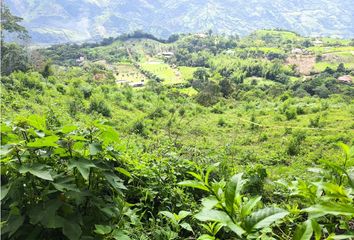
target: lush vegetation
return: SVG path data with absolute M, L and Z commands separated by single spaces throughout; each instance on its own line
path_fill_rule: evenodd
M 3 239 L 167 239 L 294 239 L 298 240 L 323 239 L 352 239 L 354 235 L 354 127 L 354 90 L 352 84 L 338 81 L 340 75 L 353 75 L 353 69 L 337 58 L 334 65 L 319 71 L 315 69 L 306 75 L 287 62 L 294 49 L 301 48 L 304 55 L 315 57 L 319 63 L 328 59 L 325 55 L 341 52 L 350 45 L 350 41 L 322 39 L 321 51 L 313 50 L 314 39 L 302 37 L 290 32 L 263 30 L 242 39 L 208 34 L 175 36 L 166 42 L 144 35 L 127 35 L 101 44 L 65 45 L 32 51 L 14 43 L 2 43 L 2 63 L 1 92 L 1 233 Z M 137 88 L 115 82 L 124 79 L 133 82 L 140 81 L 144 76 L 144 87 Z M 9 62 L 10 57 L 21 56 L 18 52 L 28 57 Z M 18 27 L 19 18 L 11 22 L 23 34 L 23 29 Z

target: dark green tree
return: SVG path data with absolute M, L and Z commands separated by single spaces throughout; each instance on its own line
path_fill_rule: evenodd
M 29 68 L 29 64 L 28 57 L 27 53 L 24 48 L 19 45 L 15 43 L 5 43 L 4 38 L 4 33 L 11 33 L 16 34 L 18 38 L 24 40 L 29 38 L 27 30 L 22 26 L 18 23 L 22 21 L 22 18 L 12 15 L 8 7 L 1 3 L 1 22 L 0 26 L 1 38 L 1 75 L 7 75 L 16 70 L 25 71 Z
M 1 74 L 4 75 L 8 75 L 13 72 L 17 70 L 20 71 L 27 71 L 30 66 L 28 59 L 28 55 L 24 48 L 19 45 L 15 43 L 3 43 L 1 47 L 1 55 L 2 53 L 1 62 Z
M 42 72 L 41 73 L 44 78 L 47 78 L 53 74 L 52 63 L 50 59 L 45 65 Z
M 19 24 L 23 19 L 20 17 L 12 15 L 8 7 L 1 3 L 1 28 L 0 26 L 1 34 L 1 39 L 3 42 L 4 36 L 4 32 L 13 33 L 17 34 L 17 35 L 20 39 L 24 39 L 29 38 L 28 32 L 25 27 L 24 27 Z
M 337 68 L 337 72 L 340 73 L 346 73 L 346 69 L 343 63 L 340 63 Z
M 227 98 L 228 97 L 233 93 L 234 89 L 233 85 L 230 80 L 226 79 L 223 79 L 223 80 L 219 82 L 219 87 L 221 92 L 223 96 Z

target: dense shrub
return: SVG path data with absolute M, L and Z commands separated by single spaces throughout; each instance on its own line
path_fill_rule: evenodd
M 285 115 L 287 119 L 287 120 L 291 120 L 296 119 L 297 115 L 297 111 L 296 108 L 292 107 L 290 108 L 285 111 Z
M 95 98 L 90 101 L 89 110 L 88 108 L 89 113 L 97 112 L 97 113 L 101 114 L 106 117 L 111 117 L 111 110 L 107 103 L 102 99 L 98 98 Z

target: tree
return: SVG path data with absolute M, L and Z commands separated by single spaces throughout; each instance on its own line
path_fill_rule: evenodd
M 48 60 L 44 67 L 42 72 L 41 73 L 44 78 L 47 78 L 53 74 L 52 64 L 51 60 Z
M 197 102 L 202 105 L 205 106 L 211 106 L 217 103 L 220 93 L 220 89 L 218 85 L 213 82 L 208 82 L 198 94 L 196 98 Z
M 307 48 L 313 46 L 313 44 L 310 40 L 306 39 L 302 44 L 303 47 Z
M 195 89 L 200 90 L 202 89 L 208 84 L 209 80 L 210 74 L 207 69 L 203 68 L 198 68 L 193 74 L 193 78 L 192 85 Z
M 2 4 L 1 9 L 1 29 L 0 27 L 1 33 L 1 39 L 3 42 L 4 36 L 3 37 L 4 31 L 11 33 L 16 33 L 20 39 L 24 39 L 29 38 L 28 33 L 28 32 L 25 27 L 24 27 L 19 24 L 23 19 L 20 17 L 12 15 L 8 7 Z
M 337 72 L 340 73 L 346 73 L 346 69 L 343 63 L 340 63 L 337 68 Z
M 4 32 L 13 33 L 17 34 L 20 39 L 28 39 L 28 33 L 26 29 L 22 26 L 17 23 L 23 20 L 22 18 L 12 15 L 8 7 L 2 4 L 1 11 L 1 24 L 0 28 L 1 34 L 1 55 L 2 53 L 1 62 L 1 74 L 7 75 L 16 70 L 25 71 L 29 68 L 29 64 L 28 57 L 27 53 L 24 48 L 19 45 L 15 43 L 4 43 Z
M 208 80 L 210 76 L 209 72 L 204 68 L 199 68 L 193 73 L 193 78 L 196 80 L 204 81 L 202 82 L 208 81 Z
M 219 82 L 219 84 L 220 90 L 223 96 L 224 97 L 228 97 L 233 93 L 234 89 L 234 88 L 230 80 L 226 79 L 223 79 L 223 80 Z
M 354 40 L 353 38 L 349 44 L 350 46 L 354 46 Z
M 208 31 L 208 36 L 212 36 L 213 32 L 212 28 L 211 30 L 210 28 Z
M 20 45 L 13 43 L 3 43 L 1 47 L 2 58 L 1 59 L 1 74 L 6 75 L 8 75 L 13 72 L 17 70 L 22 71 L 27 71 L 30 66 L 28 59 L 28 56 L 26 52 Z
M 325 73 L 332 74 L 334 73 L 334 70 L 327 66 L 325 70 L 324 71 Z
M 330 94 L 330 92 L 326 86 L 324 85 L 322 85 L 317 87 L 312 91 L 314 91 L 316 95 L 317 95 L 321 98 L 328 98 Z
M 277 82 L 284 84 L 288 83 L 290 79 L 290 77 L 284 73 L 281 73 L 277 75 L 274 80 Z

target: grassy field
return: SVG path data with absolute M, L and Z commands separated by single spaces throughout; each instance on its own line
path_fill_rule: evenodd
M 163 79 L 163 83 L 167 85 L 171 85 L 181 83 L 183 82 L 183 78 L 180 76 L 178 76 L 178 72 L 179 73 L 177 69 L 174 69 L 169 65 L 165 63 L 161 62 L 146 62 L 141 64 L 142 69 L 152 73 L 162 79 Z
M 198 92 L 192 87 L 188 87 L 190 88 L 185 88 L 179 89 L 179 93 L 180 92 L 189 96 L 193 96 L 197 95 Z
M 245 84 L 254 85 L 263 86 L 267 86 L 276 85 L 277 83 L 273 81 L 265 79 L 266 78 L 252 77 L 248 77 L 250 78 L 246 78 L 244 81 Z
M 141 82 L 142 80 L 146 81 L 147 80 L 145 76 L 142 74 L 140 72 L 134 65 L 126 63 L 120 63 L 115 66 L 115 74 L 117 81 L 121 80 L 125 81 L 134 82 Z
M 229 161 L 233 162 L 235 168 L 246 163 L 252 165 L 259 164 L 263 164 L 268 167 L 271 179 L 274 177 L 295 175 L 299 172 L 306 173 L 306 169 L 312 165 L 321 156 L 325 159 L 329 159 L 335 157 L 340 158 L 334 145 L 328 144 L 326 148 L 324 145 L 320 147 L 320 143 L 332 143 L 348 137 L 347 133 L 353 132 L 352 125 L 353 114 L 348 106 L 342 103 L 334 104 L 326 110 L 326 103 L 332 102 L 327 100 L 309 99 L 299 99 L 292 101 L 291 106 L 295 108 L 304 108 L 305 114 L 299 115 L 294 119 L 288 120 L 285 115 L 280 112 L 282 106 L 277 103 L 267 102 L 255 102 L 243 105 L 235 105 L 231 103 L 223 104 L 219 104 L 213 108 L 218 109 L 217 113 L 213 110 L 199 114 L 197 119 L 190 122 L 182 135 L 182 141 L 187 145 L 197 145 L 202 149 L 208 149 L 208 146 L 214 146 L 214 149 L 219 149 L 215 152 L 210 152 L 211 156 L 229 155 Z M 289 158 L 286 151 L 293 134 L 305 133 L 306 138 L 300 147 L 300 154 Z M 323 128 L 309 128 L 310 119 L 314 119 L 319 116 Z M 252 116 L 256 117 L 254 121 L 264 126 L 256 130 L 252 130 L 250 120 Z M 229 153 L 234 150 L 234 154 Z
M 192 67 L 180 66 L 178 69 L 180 73 L 182 78 L 186 81 L 193 78 L 193 74 L 196 70 L 198 68 Z
M 257 30 L 255 33 L 258 35 L 256 36 L 262 37 L 269 36 L 276 37 L 289 40 L 296 40 L 300 38 L 298 34 L 289 31 L 285 31 L 269 30 Z
M 329 62 L 325 61 L 320 61 L 322 62 L 317 62 L 314 67 L 316 71 L 320 72 L 325 70 L 328 67 L 334 70 L 338 67 L 338 63 Z M 354 69 L 354 62 L 350 63 L 344 63 L 345 68 L 350 69 Z
M 314 47 L 310 47 L 307 49 L 317 54 L 331 53 L 342 52 L 354 52 L 354 47 L 352 46 L 347 46 L 331 47 L 313 46 Z

